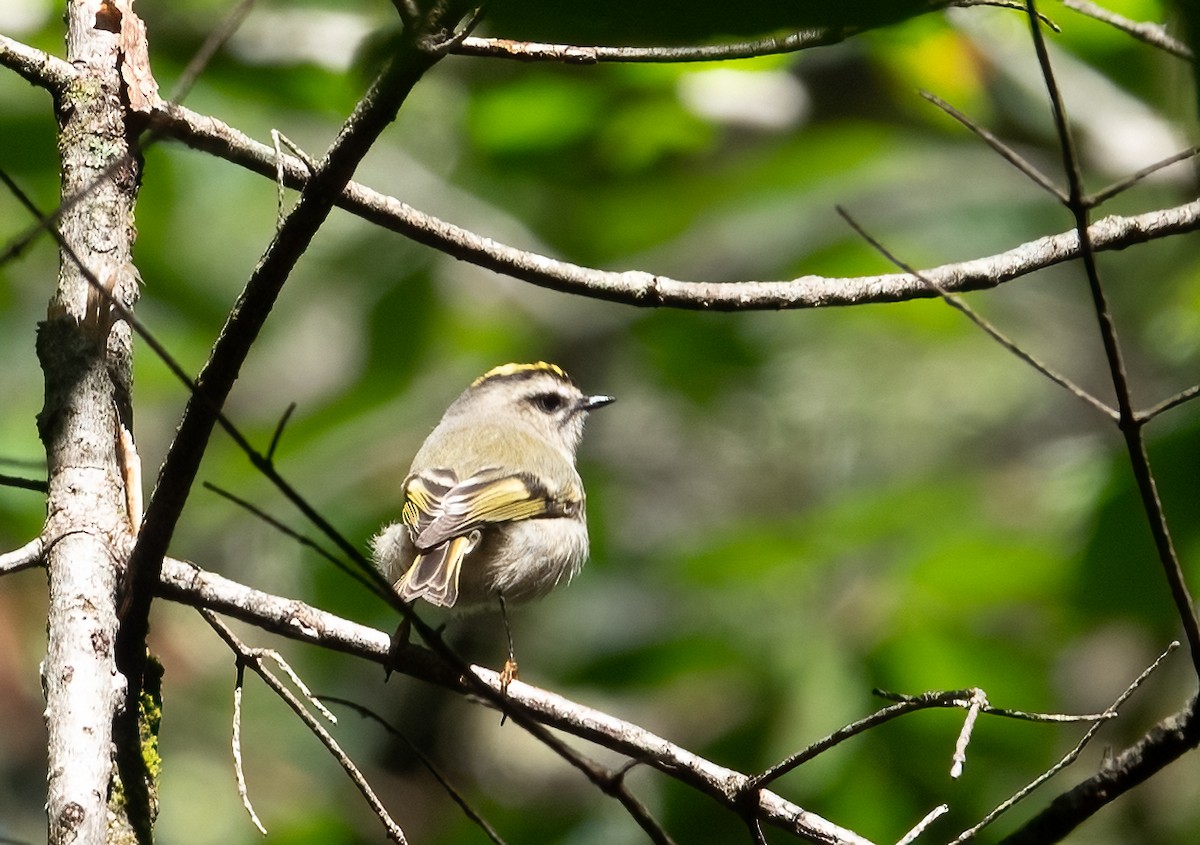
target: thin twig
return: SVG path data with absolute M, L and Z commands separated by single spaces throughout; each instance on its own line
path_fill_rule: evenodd
M 780 36 L 771 36 L 743 41 L 704 45 L 686 45 L 626 46 L 559 44 L 525 41 L 502 38 L 466 38 L 453 52 L 463 55 L 528 61 L 544 61 L 571 64 L 620 63 L 679 63 L 727 61 L 788 53 L 835 44 L 876 26 L 872 25 L 845 25 L 802 29 Z M 1008 0 L 941 0 L 929 3 L 926 13 L 952 7 L 984 6 L 1020 10 L 1021 4 Z M 881 21 L 882 26 L 893 21 Z
M 900 716 L 922 709 L 937 707 L 967 707 L 972 694 L 972 690 L 951 690 L 925 693 L 919 696 L 913 696 L 877 711 L 869 716 L 851 723 L 832 733 L 747 780 L 743 790 L 758 790 L 813 758 L 846 740 Z
M 911 845 L 912 842 L 925 831 L 932 822 L 948 811 L 950 807 L 946 804 L 941 804 L 932 810 L 897 842 L 896 845 Z
M 609 271 L 587 267 L 507 245 L 421 211 L 353 181 L 337 200 L 338 206 L 373 223 L 456 258 L 544 288 L 642 307 L 666 307 L 713 311 L 738 311 L 818 308 L 901 301 L 937 295 L 913 275 L 899 274 L 841 277 L 804 276 L 780 281 L 747 280 L 728 282 L 681 280 L 641 270 Z M 1078 257 L 1078 234 L 1073 230 L 1046 236 L 998 254 L 925 269 L 921 273 L 951 292 L 991 289 L 1015 279 Z M 186 144 L 235 163 L 274 180 L 278 158 L 274 149 L 211 117 L 166 104 L 153 118 L 164 132 Z M 1200 199 L 1182 205 L 1128 217 L 1112 216 L 1094 222 L 1090 234 L 1094 249 L 1114 250 L 1200 229 Z M 310 178 L 298 157 L 285 157 L 285 177 L 288 187 L 302 188 Z
M 454 31 L 451 37 L 440 46 L 444 53 L 454 52 L 475 30 L 483 20 L 486 4 L 482 2 L 470 11 L 466 18 Z
M 362 717 L 374 721 L 390 734 L 401 741 L 417 758 L 448 795 L 471 821 L 481 828 L 487 837 L 497 845 L 504 845 L 504 840 L 490 823 L 468 802 L 466 798 L 440 770 L 429 756 L 404 733 L 373 710 L 355 701 L 335 696 L 323 696 L 323 700 L 331 704 L 338 704 L 353 710 Z
M 708 761 L 636 725 L 516 680 L 502 696 L 500 674 L 480 666 L 467 666 L 464 672 L 427 650 L 410 644 L 397 652 L 388 633 L 355 623 L 295 599 L 271 595 L 203 570 L 193 564 L 169 558 L 165 561 L 159 594 L 168 599 L 223 613 L 285 637 L 354 655 L 470 697 L 477 703 L 508 707 L 512 721 L 522 726 L 532 720 L 574 735 L 649 765 L 740 813 L 744 810 L 737 788 L 749 778 L 742 774 Z M 813 842 L 839 841 L 851 845 L 870 845 L 868 840 L 799 807 L 765 788 L 756 793 L 758 813 L 765 821 Z M 480 694 L 481 689 L 491 692 L 490 698 Z
M 464 39 L 454 52 L 462 55 L 532 61 L 546 61 L 570 64 L 590 64 L 611 62 L 628 63 L 671 63 L 725 61 L 786 53 L 838 43 L 859 31 L 856 27 L 831 27 L 801 30 L 778 37 L 769 37 L 740 42 L 713 45 L 663 46 L 642 47 L 622 46 L 555 44 L 498 38 L 470 37 Z
M 615 781 L 604 771 L 573 751 L 533 720 L 510 709 L 507 695 L 490 687 L 471 674 L 465 661 L 448 646 L 438 632 L 418 617 L 409 605 L 399 600 L 379 571 L 295 490 L 279 474 L 271 463 L 255 450 L 218 409 L 215 418 L 260 471 L 328 537 L 333 540 L 378 588 L 375 592 L 383 598 L 403 616 L 442 660 L 459 671 L 475 691 L 567 761 L 583 772 L 605 792 L 616 798 L 655 842 L 670 843 L 670 838 L 642 804 L 620 783 Z M 150 334 L 124 305 L 102 290 L 110 304 L 149 344 L 165 360 L 173 360 L 161 344 L 149 342 Z M 203 403 L 209 399 L 176 364 L 174 371 L 190 387 L 192 400 Z M 93 274 L 81 268 L 91 284 L 97 285 Z M 55 237 L 61 239 L 57 232 L 52 230 Z
M 276 232 L 282 224 L 285 217 L 285 205 L 284 158 L 282 148 L 282 141 L 283 135 L 276 129 L 272 128 L 270 134 L 276 155 L 276 178 L 275 182 L 276 192 Z
M 979 708 L 982 714 L 1021 721 L 1040 723 L 1070 723 L 1102 721 L 1113 717 L 1109 711 L 1092 714 L 1066 714 L 1033 712 L 1010 708 L 999 708 L 985 704 Z M 884 699 L 899 702 L 925 702 L 932 697 L 935 703 L 922 706 L 950 706 L 968 708 L 974 695 L 984 691 L 971 689 L 957 691 L 924 693 L 917 696 L 874 689 L 873 694 Z M 944 703 L 938 700 L 948 696 L 959 696 L 956 700 Z
M 1043 375 L 1112 420 L 1117 420 L 1117 412 L 1066 377 L 1058 373 L 1001 332 L 960 298 L 951 294 L 934 281 L 901 260 L 861 227 L 844 209 L 838 206 L 837 211 L 857 233 L 875 249 L 895 265 L 921 280 L 950 306 L 960 312 L 1001 346 Z
M 1156 172 L 1176 163 L 1187 160 L 1200 154 L 1200 145 L 1196 145 L 1145 167 L 1108 187 L 1083 198 L 1086 205 L 1090 208 L 1095 208 L 1144 179 Z
M 293 529 L 247 500 L 210 482 L 205 481 L 203 487 L 252 514 L 257 518 L 286 536 L 294 540 L 303 547 L 310 549 L 332 564 L 344 573 L 364 586 L 369 592 L 378 593 L 379 587 L 377 583 L 365 577 L 360 570 L 352 567 L 309 537 Z
M 1056 763 L 990 812 L 976 825 L 964 831 L 952 841 L 951 845 L 959 845 L 972 839 L 985 827 L 991 824 L 997 818 L 1027 796 L 1052 777 L 1075 762 L 1082 751 L 1104 724 L 1102 720 L 1090 726 L 1078 743 Z M 1180 644 L 1173 641 L 1162 654 L 1133 681 L 1110 706 L 1106 712 L 1116 715 L 1120 708 L 1128 699 Z
M 1163 413 L 1194 399 L 1200 394 L 1200 385 L 1194 385 L 1138 414 L 1139 422 L 1146 423 Z
M 959 7 L 966 8 L 978 6 L 1000 8 L 1024 12 L 1026 8 L 1021 0 L 958 0 L 954 5 Z M 1056 33 L 1061 33 L 1061 27 L 1053 20 L 1045 14 L 1039 13 L 1039 17 L 1044 25 Z
M 745 820 L 747 825 L 748 830 L 754 845 L 769 845 L 760 821 L 756 818 L 752 817 Z
M 1089 216 L 1079 163 L 1064 103 L 1055 77 L 1041 29 L 1034 0 L 1026 0 L 1031 35 L 1050 103 L 1069 187 L 1069 203 L 1079 240 L 1080 253 L 1117 402 L 1118 422 L 1161 566 L 1187 640 L 1194 670 L 1200 676 L 1200 623 L 1168 526 L 1146 448 L 1143 424 L 1134 408 L 1130 385 L 1118 339 L 1114 320 L 1100 278 L 1094 249 L 1089 236 Z
M 492 704 L 500 703 L 498 708 L 505 718 L 510 717 L 544 745 L 577 770 L 603 793 L 615 799 L 656 845 L 674 845 L 674 840 L 666 830 L 653 816 L 649 810 L 633 793 L 625 783 L 624 776 L 627 769 L 610 770 L 572 748 L 546 729 L 542 724 L 529 718 L 519 705 L 513 706 L 509 704 L 509 696 L 513 687 L 520 683 L 502 672 L 497 678 L 499 689 L 494 689 L 490 684 L 486 686 Z M 497 691 L 499 695 L 499 702 L 494 700 Z
M 395 606 L 403 603 L 392 601 L 393 592 L 387 582 L 370 563 L 365 560 L 355 547 L 338 532 L 277 472 L 270 460 L 253 448 L 249 441 L 219 408 L 211 408 L 218 424 L 251 461 L 252 465 L 262 473 L 315 525 L 353 560 L 370 583 L 369 590 Z M 121 320 L 126 322 L 187 389 L 192 401 L 207 402 L 207 394 L 199 390 L 198 386 L 163 344 L 127 306 L 113 295 L 84 263 L 68 242 L 61 235 L 52 225 L 48 231 L 65 255 L 73 261 L 92 289 L 96 291 Z M 42 219 L 43 215 L 21 188 L 14 183 L 10 187 L 14 195 L 34 217 Z M 0 180 L 5 176 L 0 169 Z
M 654 817 L 650 811 L 628 788 L 624 782 L 623 772 L 619 772 L 592 782 L 602 790 L 601 791 L 617 800 L 654 845 L 675 845 L 675 841 L 666 830 Z
M 3 486 L 43 493 L 48 493 L 48 484 L 45 480 L 39 479 L 33 479 L 5 474 L 0 473 L 0 486 Z
M 977 688 L 972 690 L 972 694 L 968 704 L 966 717 L 955 746 L 950 777 L 955 780 L 960 777 L 966 761 L 966 751 L 972 735 L 975 724 L 982 709 L 988 706 L 987 696 L 982 689 Z
M 297 403 L 291 401 L 278 422 L 270 442 L 265 458 L 269 461 L 273 463 L 276 450 L 282 436 L 284 429 L 297 408 Z
M 269 659 L 286 675 L 300 693 L 319 714 L 332 724 L 338 724 L 336 716 L 323 704 L 319 697 L 313 694 L 307 685 L 277 650 L 266 648 L 252 648 L 251 652 L 254 657 L 260 660 Z
M 76 77 L 75 68 L 68 62 L 0 35 L 0 57 L 20 72 L 32 74 L 27 78 L 34 84 L 45 85 L 58 96 Z M 92 189 L 110 178 L 127 165 L 131 155 L 141 155 L 161 137 L 157 130 L 153 129 L 141 137 L 130 139 L 131 151 L 114 159 L 97 175 L 89 187 L 62 201 L 50 216 L 39 216 L 38 222 L 28 230 L 15 238 L 0 256 L 0 265 L 17 255 L 43 231 L 50 231 L 60 217 L 88 195 Z M 235 33 L 253 4 L 253 0 L 243 0 L 210 34 L 189 62 L 177 83 L 170 103 L 164 103 L 155 95 L 147 105 L 151 113 L 166 107 L 179 105 L 212 57 Z M 2 177 L 6 183 L 11 184 L 6 177 Z
M 0 180 L 18 200 L 23 205 L 35 215 L 36 222 L 27 229 L 9 241 L 8 245 L 0 255 L 0 265 L 19 256 L 44 230 L 53 229 L 58 217 L 69 205 L 65 203 L 51 215 L 44 215 L 33 206 L 32 202 L 24 192 L 4 169 L 0 167 Z
M 1167 34 L 1163 25 L 1152 23 L 1141 23 L 1133 21 L 1087 0 L 1062 0 L 1064 6 L 1085 15 L 1110 25 L 1143 42 L 1184 59 L 1193 59 L 1193 53 L 1187 45 Z
M 265 836 L 268 832 L 255 810 L 250 799 L 244 771 L 243 758 L 241 748 L 241 721 L 245 663 L 239 658 L 236 662 L 236 675 L 232 723 L 232 751 L 234 760 L 235 778 L 240 799 L 255 827 Z
M 171 93 L 170 100 L 176 104 L 183 101 L 200 75 L 208 65 L 217 52 L 228 42 L 240 27 L 254 4 L 255 0 L 241 0 L 208 35 L 182 72 Z
M 902 694 L 875 689 L 872 694 L 896 703 L 841 728 L 787 758 L 761 773 L 748 779 L 745 789 L 758 789 L 853 736 L 863 733 L 900 716 L 923 709 L 936 708 L 960 708 L 968 710 L 968 720 L 960 734 L 957 746 L 963 746 L 965 734 L 969 739 L 968 725 L 973 725 L 970 715 L 973 711 L 979 714 L 1041 723 L 1098 722 L 1112 718 L 1111 712 L 1095 714 L 1055 714 L 1035 713 L 1007 708 L 998 708 L 988 704 L 986 694 L 980 688 L 940 691 L 930 691 L 916 695 Z M 956 747 L 956 760 L 960 749 Z
M 301 148 L 278 130 L 273 128 L 270 132 L 276 159 L 276 197 L 277 201 L 276 216 L 276 231 L 283 224 L 285 217 L 285 163 L 286 159 L 282 147 L 287 147 L 291 154 L 303 162 L 309 177 L 317 170 L 317 162 Z
M 1080 824 L 1120 796 L 1161 773 L 1163 769 L 1200 745 L 1200 703 L 1194 695 L 1181 709 L 1163 718 L 1127 748 L 1112 756 L 1106 756 L 1096 772 L 1057 796 L 1042 810 L 1000 841 L 1000 845 L 1039 845 L 1066 840 Z
M 189 398 L 147 506 L 142 528 L 128 560 L 129 598 L 117 639 L 118 666 L 128 674 L 130 685 L 136 689 L 144 662 L 149 610 L 162 562 L 194 484 L 195 478 L 223 406 L 247 357 L 290 273 L 324 223 L 357 166 L 386 127 L 390 124 L 411 90 L 438 58 L 419 48 L 420 33 L 406 33 L 404 44 L 357 104 L 252 273 L 224 325 L 196 382 L 200 389 Z
M 362 773 L 332 736 L 308 710 L 301 701 L 266 668 L 256 650 L 247 647 L 212 611 L 200 609 L 201 615 L 236 655 L 239 663 L 247 666 L 257 674 L 277 696 L 285 702 L 327 749 L 356 786 L 383 825 L 390 840 L 404 845 L 407 841 L 401 828 L 392 818 Z
M 929 102 L 933 104 L 964 126 L 986 143 L 998 154 L 1044 190 L 1065 204 L 1067 200 L 1066 193 L 1030 162 L 990 132 L 945 100 L 927 91 L 921 91 L 920 95 Z

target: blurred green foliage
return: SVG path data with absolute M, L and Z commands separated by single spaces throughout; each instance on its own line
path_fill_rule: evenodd
M 593 419 L 583 450 L 594 559 L 571 587 L 513 615 L 523 678 L 627 718 L 723 765 L 757 771 L 880 705 L 870 691 L 983 686 L 995 705 L 1042 711 L 1101 711 L 1179 631 L 1116 433 L 1079 401 L 1053 387 L 937 301 L 798 313 L 716 315 L 646 310 L 547 292 L 457 262 L 337 212 L 296 270 L 231 400 L 230 415 L 264 448 L 289 402 L 299 404 L 277 453 L 279 469 L 348 536 L 361 544 L 396 514 L 399 482 L 424 435 L 468 380 L 503 360 L 557 360 L 586 387 L 621 399 Z M 449 57 L 424 80 L 357 178 L 381 191 L 497 240 L 591 265 L 701 280 L 886 273 L 890 268 L 833 213 L 840 204 L 907 261 L 926 266 L 991 254 L 1070 226 L 1068 214 L 915 92 L 928 88 L 971 114 L 1060 181 L 1058 151 L 1020 13 L 977 7 L 904 20 L 831 48 L 728 65 L 557 67 Z M 252 642 L 280 647 L 316 691 L 355 698 L 393 720 L 512 842 L 615 843 L 644 841 L 631 819 L 551 754 L 486 710 L 376 669 L 248 631 Z M 952 807 L 927 836 L 947 840 L 1058 758 L 1082 729 L 982 721 L 960 783 L 947 777 L 961 713 L 926 712 L 890 724 L 812 761 L 777 785 L 800 804 L 878 841 L 892 841 L 939 802 Z M 168 141 L 149 150 L 138 215 L 142 318 L 193 372 L 275 226 L 275 188 L 269 181 Z M 266 141 L 272 127 L 319 154 L 364 86 L 361 41 L 392 26 L 388 3 L 261 3 L 203 75 L 186 103 Z M 1195 142 L 1187 66 L 1056 4 L 1045 7 L 1064 31 L 1050 40 L 1092 189 Z M 152 644 L 164 664 L 162 843 L 258 842 L 238 801 L 227 755 L 233 662 L 192 610 L 159 603 Z M 333 762 L 266 691 L 249 683 L 243 737 L 250 794 L 275 843 L 380 842 L 382 831 Z M 1140 402 L 1150 404 L 1194 382 L 1200 361 L 1200 264 L 1193 235 L 1100 257 Z M 495 3 L 480 32 L 505 36 L 649 43 L 761 34 L 845 10 L 864 26 L 880 11 L 905 19 L 915 4 L 746 4 L 610 3 Z M 395 618 L 347 577 L 220 498 L 197 488 L 171 551 L 236 579 L 390 630 Z M 0 837 L 41 838 L 43 742 L 37 674 L 45 600 L 43 575 L 28 571 L 0 583 Z M 54 280 L 56 255 L 44 238 L 0 269 L 2 471 L 37 476 L 40 378 L 31 340 Z M 1104 397 L 1107 378 L 1079 270 L 1068 265 L 968 299 L 1041 358 Z M 347 712 L 336 732 L 415 843 L 484 842 L 403 744 Z M 1096 817 L 1071 842 L 1184 842 L 1200 831 L 1191 758 Z M 0 72 L 0 164 L 47 209 L 56 201 L 54 121 L 48 96 Z M 1154 424 L 1151 454 L 1182 556 L 1197 583 L 1200 420 L 1189 404 Z M 651 771 L 635 768 L 629 782 L 681 844 L 745 840 L 744 826 L 711 802 Z M 156 75 L 167 92 L 226 5 L 142 1 Z M 187 397 L 143 346 L 136 364 L 138 443 L 151 480 Z M 1117 749 L 1186 699 L 1187 658 L 1176 657 L 1102 736 Z M 201 474 L 313 535 L 228 441 L 217 438 Z M 1118 198 L 1101 213 L 1132 213 L 1177 204 L 1196 194 L 1194 167 L 1179 164 Z M 36 533 L 43 511 L 38 495 L 0 487 L 0 548 L 14 548 Z M 469 659 L 494 665 L 504 658 L 498 619 L 449 619 L 448 636 Z M 9 36 L 56 51 L 61 29 L 48 5 Z M 7 243 L 29 225 L 14 199 L 0 194 L 0 241 Z M 1107 5 L 1136 20 L 1160 20 L 1158 3 L 1128 0 Z M 1099 765 L 1100 744 L 1046 794 Z

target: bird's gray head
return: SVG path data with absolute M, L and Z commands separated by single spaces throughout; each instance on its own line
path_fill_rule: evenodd
M 561 367 L 545 362 L 529 364 L 510 363 L 493 368 L 475 381 L 455 402 L 447 414 L 469 410 L 472 415 L 493 413 L 499 415 L 498 419 L 509 420 L 531 427 L 562 447 L 573 456 L 581 440 L 585 419 L 590 411 L 615 401 L 614 397 L 603 395 L 585 395 Z

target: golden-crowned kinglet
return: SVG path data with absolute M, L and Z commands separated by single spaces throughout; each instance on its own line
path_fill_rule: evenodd
M 562 369 L 551 363 L 499 365 L 475 381 L 452 403 L 416 455 L 403 485 L 404 502 L 400 522 L 388 525 L 371 541 L 377 563 L 405 602 L 421 598 L 440 607 L 481 605 L 489 601 L 522 601 L 540 597 L 577 574 L 589 553 L 584 492 L 574 461 L 588 412 L 613 402 L 613 396 L 585 396 Z

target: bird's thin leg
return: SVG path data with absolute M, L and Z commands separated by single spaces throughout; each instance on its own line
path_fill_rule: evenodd
M 508 654 L 501 675 L 501 691 L 507 693 L 508 686 L 518 677 L 518 665 L 515 658 L 512 634 L 507 614 L 505 598 L 502 593 L 498 593 L 500 608 L 508 645 Z

